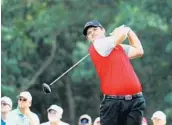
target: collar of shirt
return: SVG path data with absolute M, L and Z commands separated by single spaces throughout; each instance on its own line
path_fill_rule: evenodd
M 5 121 L 1 118 L 1 125 L 5 125 Z

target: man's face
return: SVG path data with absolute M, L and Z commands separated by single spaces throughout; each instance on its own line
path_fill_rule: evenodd
M 100 119 L 97 119 L 95 120 L 93 125 L 100 125 Z
M 25 98 L 23 97 L 19 97 L 18 100 L 18 107 L 21 108 L 29 108 L 31 106 L 31 102 Z
M 101 27 L 91 27 L 87 29 L 87 36 L 86 37 L 88 41 L 93 42 L 96 40 L 96 39 L 105 37 L 105 29 Z
M 100 121 L 96 121 L 95 123 L 94 121 L 94 125 L 100 125 Z
M 84 118 L 79 121 L 79 125 L 91 125 L 89 120 L 86 118 Z
M 48 112 L 48 118 L 50 122 L 59 121 L 61 118 L 61 114 L 58 112 L 52 109 L 51 108 Z
M 153 118 L 152 121 L 153 121 L 153 125 L 165 125 L 165 121 L 158 118 Z
M 5 113 L 9 112 L 12 108 L 10 105 L 3 101 L 1 101 L 1 113 Z

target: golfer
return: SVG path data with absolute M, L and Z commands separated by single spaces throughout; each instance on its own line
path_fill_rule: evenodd
M 101 125 L 141 125 L 142 118 L 145 107 L 146 106 L 144 97 L 143 97 L 141 84 L 131 64 L 129 59 L 143 56 L 143 49 L 140 41 L 135 33 L 128 27 L 123 25 L 117 28 L 115 28 L 113 32 L 107 38 L 105 34 L 106 32 L 104 28 L 98 21 L 93 20 L 86 23 L 84 27 L 83 33 L 87 40 L 91 42 L 89 49 L 90 56 L 92 61 L 94 65 L 98 76 L 100 80 L 100 84 L 101 90 L 104 96 L 100 106 L 100 119 Z M 121 44 L 128 36 L 129 45 Z

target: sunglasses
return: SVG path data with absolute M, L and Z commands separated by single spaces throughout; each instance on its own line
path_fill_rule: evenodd
M 17 100 L 22 101 L 27 101 L 27 99 L 20 98 Z
M 51 109 L 51 110 L 48 111 L 49 114 L 57 114 L 57 111 Z
M 4 106 L 9 105 L 9 104 L 2 102 L 1 105 Z

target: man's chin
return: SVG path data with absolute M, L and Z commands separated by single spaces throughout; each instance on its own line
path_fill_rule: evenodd
M 93 42 L 99 39 L 104 38 L 102 37 L 97 37 L 92 40 L 89 42 Z

